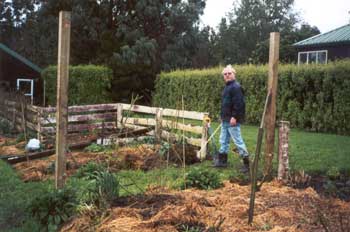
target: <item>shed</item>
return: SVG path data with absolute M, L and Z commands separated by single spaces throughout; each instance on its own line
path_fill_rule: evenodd
M 37 104 L 42 103 L 43 95 L 43 82 L 41 76 L 42 69 L 33 63 L 16 52 L 0 42 L 0 87 L 6 90 L 16 89 L 21 91 L 29 98 L 32 103 Z
M 329 61 L 339 59 L 350 58 L 350 24 L 345 25 L 325 33 L 320 34 L 306 39 L 293 44 L 296 48 L 298 52 L 298 64 L 307 63 L 326 63 Z

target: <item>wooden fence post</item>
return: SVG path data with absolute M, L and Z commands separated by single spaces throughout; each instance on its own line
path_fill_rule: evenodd
M 69 68 L 70 46 L 71 13 L 64 11 L 60 11 L 59 16 L 59 34 L 58 57 L 57 86 L 57 100 L 56 123 L 56 160 L 55 185 L 57 189 L 64 188 L 66 161 L 67 143 L 68 117 L 68 90 Z
M 118 103 L 117 106 L 117 123 L 116 127 L 121 129 L 122 127 L 122 122 L 123 108 L 122 104 Z
M 204 119 L 207 118 L 208 118 L 208 114 L 204 114 L 203 121 L 202 122 L 202 136 L 201 143 L 200 156 L 200 160 L 204 160 L 205 159 L 207 154 L 208 136 L 208 122 L 205 120 Z
M 289 133 L 290 127 L 289 129 L 290 123 L 287 121 L 280 121 L 279 128 L 279 140 L 278 146 L 279 144 L 278 157 L 279 164 L 278 167 L 278 180 L 280 180 L 287 181 L 289 174 L 289 159 L 288 155 L 289 139 L 288 140 Z
M 266 126 L 265 145 L 265 153 L 264 176 L 270 177 L 272 169 L 272 163 L 274 152 L 275 131 L 276 111 L 277 86 L 278 76 L 279 49 L 280 34 L 277 32 L 271 32 L 270 35 L 270 41 L 269 62 L 268 85 L 267 91 L 271 93 L 271 98 L 270 103 L 267 107 L 265 122 Z
M 163 109 L 161 108 L 157 108 L 156 111 L 155 118 L 156 122 L 155 127 L 155 141 L 157 142 L 161 142 L 162 130 L 162 119 Z
M 24 139 L 27 144 L 28 141 L 27 134 L 27 130 L 26 113 L 26 107 L 25 98 L 26 97 L 22 96 L 20 98 L 21 115 L 22 130 L 24 135 Z

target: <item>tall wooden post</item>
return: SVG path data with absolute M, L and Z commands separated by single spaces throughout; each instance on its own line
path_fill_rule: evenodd
M 59 32 L 58 59 L 57 82 L 57 93 L 56 132 L 56 161 L 55 184 L 56 188 L 63 188 L 65 179 L 66 160 L 67 144 L 67 138 L 66 140 L 68 125 L 68 91 L 69 69 L 70 45 L 71 12 L 61 11 L 59 14 Z
M 273 155 L 274 155 L 275 128 L 276 114 L 276 106 L 277 90 L 278 72 L 279 52 L 280 34 L 277 32 L 272 32 L 270 35 L 269 65 L 268 80 L 268 93 L 271 92 L 271 100 L 267 108 L 265 122 L 266 127 L 265 144 L 265 153 L 264 176 L 271 176 Z

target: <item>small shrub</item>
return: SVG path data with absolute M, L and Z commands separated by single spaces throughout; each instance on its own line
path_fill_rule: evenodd
M 196 168 L 190 170 L 186 175 L 186 179 L 185 184 L 186 187 L 192 187 L 200 189 L 207 189 L 205 190 L 220 188 L 218 187 L 222 186 L 222 181 L 221 181 L 218 173 L 212 170 L 206 168 L 200 167 L 194 167 Z
M 85 148 L 84 151 L 91 152 L 101 152 L 105 150 L 106 149 L 105 146 L 99 144 L 93 143 L 92 144 Z
M 34 217 L 39 221 L 42 226 L 45 226 L 47 231 L 56 231 L 59 225 L 69 219 L 70 215 L 71 217 L 75 211 L 77 203 L 75 192 L 71 189 L 63 188 L 65 189 L 53 190 L 45 193 L 37 197 L 33 200 L 29 206 L 29 209 Z

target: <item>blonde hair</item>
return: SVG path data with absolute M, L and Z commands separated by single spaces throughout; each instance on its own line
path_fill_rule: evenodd
M 236 70 L 231 66 L 233 65 L 228 65 L 223 69 L 222 74 L 224 74 L 224 71 L 228 69 L 234 73 L 235 74 L 236 74 Z

